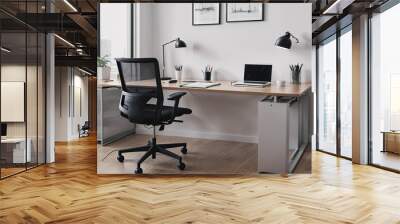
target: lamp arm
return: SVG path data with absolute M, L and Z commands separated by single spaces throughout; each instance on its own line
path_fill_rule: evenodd
M 162 45 L 162 65 L 163 63 L 162 73 L 163 79 L 165 76 L 165 45 L 166 44 Z
M 175 39 L 170 41 L 166 43 L 162 44 L 162 46 L 164 46 L 177 41 L 179 39 L 177 38 Z
M 292 34 L 290 32 L 290 36 L 294 39 L 295 39 L 297 43 L 299 43 L 299 39 Z

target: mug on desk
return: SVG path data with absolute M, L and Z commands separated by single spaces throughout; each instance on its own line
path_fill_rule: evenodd
M 277 86 L 280 87 L 284 87 L 286 85 L 286 81 L 281 80 L 277 80 L 276 83 Z

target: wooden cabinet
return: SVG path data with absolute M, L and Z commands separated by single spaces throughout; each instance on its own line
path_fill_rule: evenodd
M 383 134 L 383 152 L 390 152 L 398 154 L 400 154 L 400 132 L 382 132 Z

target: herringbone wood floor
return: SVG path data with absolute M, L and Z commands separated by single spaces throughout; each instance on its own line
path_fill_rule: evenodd
M 313 174 L 298 174 L 285 178 L 277 175 L 251 176 L 150 176 L 139 177 L 131 175 L 111 176 L 96 176 L 96 145 L 93 138 L 65 145 L 59 144 L 57 148 L 57 163 L 40 167 L 22 174 L 0 181 L 0 223 L 153 223 L 309 223 L 400 223 L 400 175 L 366 166 L 353 165 L 348 161 L 317 152 L 313 152 Z

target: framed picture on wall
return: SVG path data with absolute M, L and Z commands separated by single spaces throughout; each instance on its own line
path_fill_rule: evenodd
M 264 19 L 264 4 L 262 3 L 226 3 L 226 22 L 238 22 L 259 21 L 263 21 Z
M 216 25 L 220 24 L 220 3 L 192 3 L 192 25 Z

